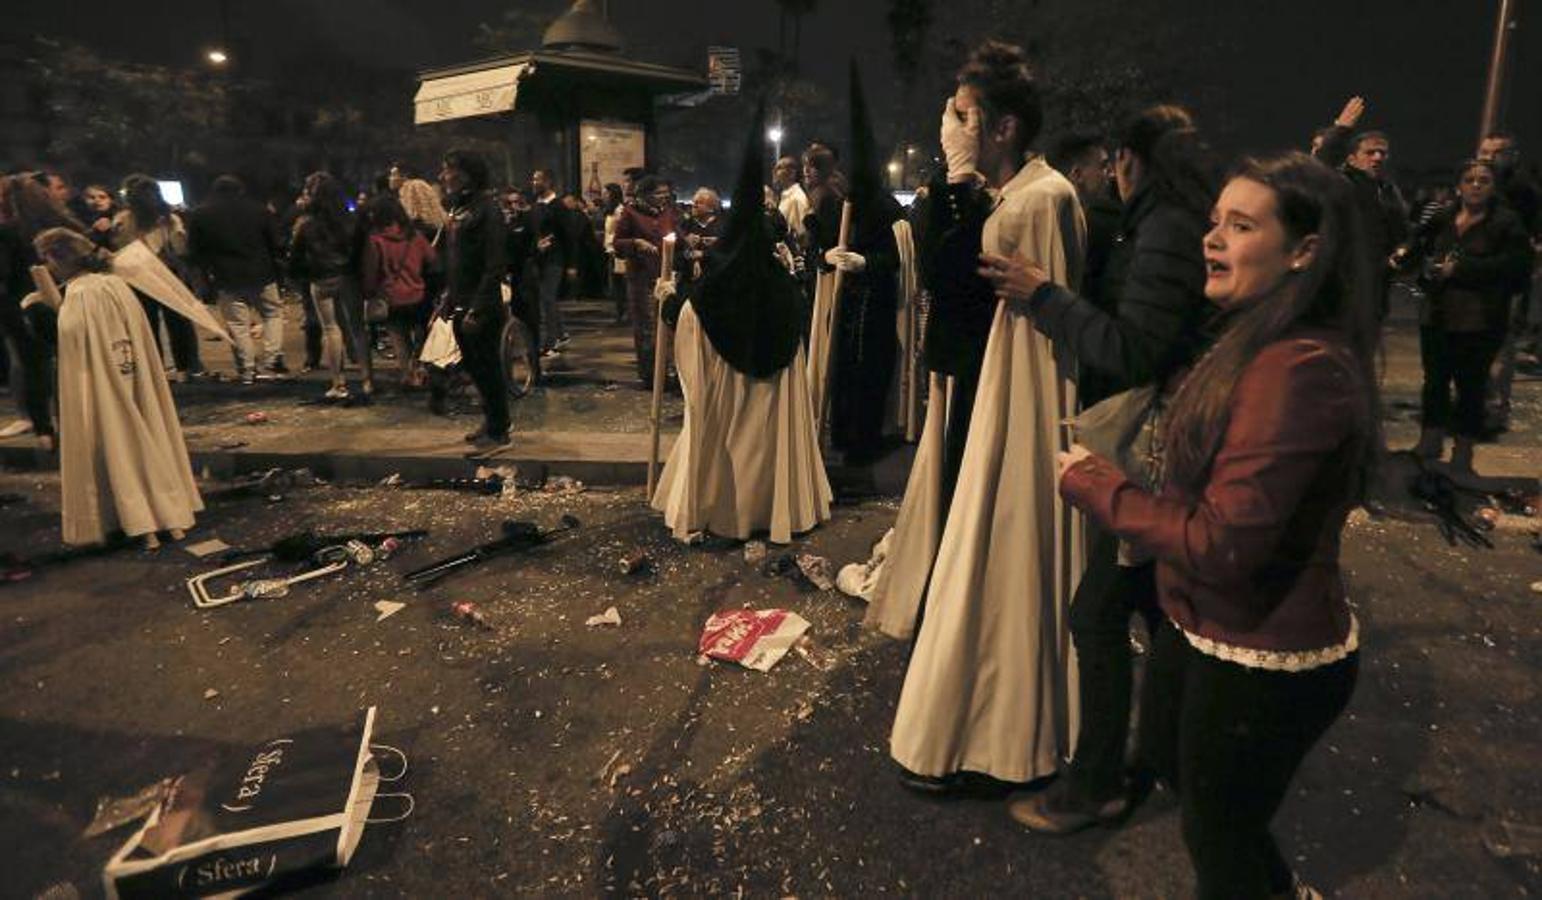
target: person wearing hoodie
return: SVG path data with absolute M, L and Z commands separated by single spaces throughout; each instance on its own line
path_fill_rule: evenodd
M 417 360 L 423 337 L 421 308 L 425 301 L 425 275 L 438 262 L 434 249 L 418 229 L 414 228 L 403 205 L 394 196 L 385 195 L 373 200 L 368 213 L 368 236 L 361 260 L 361 286 L 365 299 L 382 298 L 389 311 L 383 324 L 394 345 L 404 386 L 417 387 L 424 382 Z
M 247 196 L 244 184 L 233 175 L 222 175 L 213 182 L 210 200 L 196 209 L 188 218 L 190 263 L 199 268 L 215 291 L 216 302 L 234 340 L 231 347 L 237 372 L 243 384 L 254 384 L 260 363 L 251 338 L 252 318 L 260 316 L 263 336 L 262 361 L 272 374 L 287 373 L 283 357 L 283 302 L 277 286 L 278 264 L 281 242 L 274 217 L 259 203 Z

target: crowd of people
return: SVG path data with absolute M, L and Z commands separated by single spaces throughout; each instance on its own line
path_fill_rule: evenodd
M 991 40 L 971 54 L 940 117 L 941 164 L 908 211 L 883 187 L 856 78 L 849 159 L 824 140 L 762 172 L 759 114 L 729 209 L 713 188 L 699 188 L 682 208 L 671 180 L 641 168 L 587 196 L 559 193 L 549 171 L 534 172 L 528 187 L 496 188 L 485 160 L 463 149 L 445 154 L 434 185 L 396 163 L 376 193 L 354 199 L 330 173 L 311 174 L 287 225 L 226 175 L 195 210 L 172 210 L 145 175 L 73 194 L 58 174 L 18 173 L 0 183 L 0 315 L 23 424 L 49 445 L 54 437 L 52 346 L 92 363 L 81 336 L 120 327 L 71 312 L 72 296 L 145 315 L 122 342 L 139 353 L 164 336 L 176 374 L 204 370 L 193 324 L 135 281 L 111 282 L 107 252 L 139 243 L 219 311 L 241 382 L 284 372 L 282 279 L 304 287 L 308 367 L 330 374 L 325 400 L 366 403 L 374 389 L 374 325 L 393 342 L 403 381 L 443 403 L 442 377 L 416 361 L 444 329 L 482 399 L 483 425 L 466 437 L 476 455 L 508 447 L 511 423 L 502 335 L 511 316 L 524 327 L 532 373 L 570 347 L 564 298 L 608 296 L 634 333 L 638 386 L 655 389 L 657 321 L 664 321 L 687 417 L 652 501 L 674 532 L 788 540 L 830 517 L 826 457 L 869 463 L 886 450 L 897 368 L 918 352 L 929 377 L 926 420 L 897 521 L 864 573 L 871 625 L 913 643 L 889 746 L 905 786 L 932 794 L 974 790 L 982 782 L 1020 786 L 1006 810 L 1032 832 L 1056 835 L 1121 823 L 1159 781 L 1175 792 L 1200 897 L 1310 897 L 1269 830 L 1297 767 L 1350 701 L 1362 642 L 1338 564 L 1341 531 L 1383 455 L 1377 353 L 1395 282 L 1417 296 L 1424 381 L 1420 454 L 1471 471 L 1474 443 L 1504 428 L 1516 356 L 1535 337 L 1538 195 L 1511 136 L 1492 133 L 1454 173 L 1450 191 L 1409 207 L 1391 176 L 1389 134 L 1359 127 L 1367 104 L 1354 97 L 1310 148 L 1241 159 L 1222 173 L 1192 112 L 1167 104 L 1140 110 L 1111 135 L 1063 134 L 1040 156 L 1043 101 L 1022 49 Z M 118 518 L 132 535 L 187 528 L 198 494 L 176 478 L 168 511 Z M 46 310 L 21 310 L 40 262 L 66 287 L 57 335 Z M 1138 615 L 1152 646 L 1135 723 L 1130 625 Z M 925 325 L 919 346 L 907 346 L 900 315 L 919 304 Z M 150 428 L 176 429 L 160 404 L 142 413 Z M 178 431 L 166 465 L 186 468 Z M 358 361 L 359 384 L 346 382 L 348 356 Z

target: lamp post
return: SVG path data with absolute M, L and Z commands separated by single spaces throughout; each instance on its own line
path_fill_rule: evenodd
M 1498 16 L 1487 80 L 1479 137 L 1480 144 L 1485 136 L 1499 127 L 1502 116 L 1500 112 L 1511 34 L 1517 27 L 1519 0 L 1499 0 Z
M 780 125 L 774 125 L 767 130 L 767 138 L 773 145 L 774 150 L 773 163 L 781 158 L 781 148 L 784 132 Z

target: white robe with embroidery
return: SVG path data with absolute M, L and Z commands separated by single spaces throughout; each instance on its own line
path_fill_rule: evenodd
M 681 310 L 675 337 L 675 362 L 685 400 L 685 422 L 664 467 L 652 503 L 678 539 L 702 530 L 741 540 L 767 530 L 770 541 L 781 544 L 829 519 L 833 495 L 822 462 L 802 347 L 788 365 L 769 378 L 754 378 L 733 368 L 714 348 L 689 302 Z
M 77 545 L 103 542 L 110 531 L 120 529 L 131 537 L 164 530 L 190 528 L 203 505 L 194 478 L 175 407 L 143 308 L 127 283 L 115 275 L 83 274 L 68 282 L 58 320 L 59 439 L 64 542 Z
M 986 349 L 958 481 L 940 538 L 926 596 L 926 612 L 906 676 L 891 737 L 891 756 L 911 772 L 935 776 L 970 770 L 1017 783 L 1050 774 L 1073 749 L 1078 726 L 1075 659 L 1068 627 L 1068 606 L 1083 569 L 1082 519 L 1057 495 L 1055 452 L 1065 448 L 1063 422 L 1075 412 L 1074 386 L 1056 361 L 1052 346 L 1025 317 L 998 304 Z M 987 252 L 1025 258 L 1042 266 L 1054 282 L 1073 287 L 1079 282 L 1085 243 L 1085 222 L 1071 184 L 1036 157 L 1002 188 L 999 205 L 985 224 L 981 243 Z

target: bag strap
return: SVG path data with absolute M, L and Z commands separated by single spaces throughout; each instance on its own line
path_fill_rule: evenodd
M 380 783 L 393 783 L 400 780 L 406 773 L 408 768 L 408 761 L 404 752 L 395 747 L 378 743 L 370 743 L 370 751 L 378 757 L 381 751 L 386 751 L 388 756 L 393 755 L 400 760 L 400 771 L 388 778 L 383 773 L 379 777 Z M 377 758 L 377 768 L 379 763 Z

